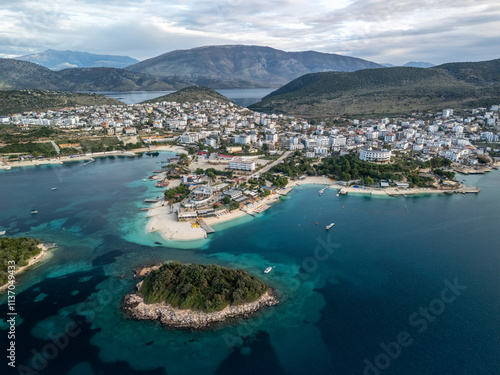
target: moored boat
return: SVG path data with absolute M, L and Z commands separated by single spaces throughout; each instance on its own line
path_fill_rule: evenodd
M 272 269 L 272 267 L 268 267 L 264 270 L 264 274 L 265 272 L 266 274 L 270 272 Z
M 330 224 L 326 226 L 327 231 L 328 230 L 334 226 L 335 224 L 334 223 L 330 223 Z

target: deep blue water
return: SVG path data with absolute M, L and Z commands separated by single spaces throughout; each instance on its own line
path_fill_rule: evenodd
M 500 247 L 497 240 L 500 221 L 500 172 L 466 177 L 467 183 L 481 187 L 480 195 L 461 196 L 379 197 L 350 195 L 338 198 L 332 189 L 318 195 L 319 185 L 301 186 L 261 215 L 215 226 L 216 231 L 209 239 L 190 244 L 174 243 L 169 246 L 158 235 L 145 233 L 146 215 L 139 210 L 144 199 L 156 196 L 159 190 L 150 182 L 142 181 L 167 155 L 157 157 L 96 159 L 92 164 L 73 163 L 61 166 L 18 169 L 0 173 L 0 230 L 7 230 L 9 235 L 37 237 L 60 245 L 49 260 L 18 278 L 16 307 L 19 314 L 16 335 L 16 363 L 24 372 L 10 371 L 3 356 L 1 373 L 78 374 L 371 374 L 500 374 Z M 134 289 L 133 268 L 146 263 L 169 260 L 218 264 L 241 268 L 261 277 L 276 289 L 282 303 L 247 320 L 235 321 L 200 332 L 168 330 L 155 323 L 129 321 L 118 308 L 123 295 Z M 2 354 L 6 352 L 6 297 L 1 297 Z M 262 274 L 268 264 L 276 267 L 270 274 Z M 336 224 L 328 233 L 324 227 L 332 221 Z M 40 210 L 36 216 L 28 213 L 34 208 Z M 62 332 L 72 333 L 64 338 Z
M 230 99 L 236 104 L 245 107 L 260 101 L 263 97 L 276 90 L 276 88 L 261 88 L 257 89 L 217 89 L 216 91 Z M 117 99 L 127 104 L 134 104 L 169 94 L 175 91 L 129 91 L 127 92 L 97 92 L 100 94 Z

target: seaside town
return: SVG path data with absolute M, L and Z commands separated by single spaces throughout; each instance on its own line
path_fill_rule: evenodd
M 146 104 L 68 108 L 60 111 L 34 112 L 1 117 L 0 122 L 21 135 L 41 127 L 58 130 L 58 134 L 32 142 L 49 144 L 50 152 L 25 152 L 9 149 L 9 143 L 0 144 L 1 169 L 85 159 L 90 164 L 98 156 L 149 154 L 165 150 L 176 152 L 176 156 L 159 162 L 159 167 L 144 181 L 153 180 L 157 187 L 166 189 L 164 195 L 144 202 L 153 205 L 143 209 L 150 220 L 147 226 L 147 232 L 160 232 L 165 239 L 176 240 L 202 239 L 214 231 L 211 225 L 246 215 L 254 216 L 268 209 L 272 202 L 289 193 L 294 186 L 303 183 L 316 183 L 339 189 L 339 194 L 360 193 L 375 195 L 405 195 L 423 193 L 478 193 L 476 188 L 463 186 L 454 173 L 482 173 L 497 167 L 500 150 L 498 130 L 500 126 L 499 105 L 469 110 L 446 109 L 436 113 L 415 113 L 405 117 L 361 120 L 347 117 L 335 117 L 324 121 L 301 119 L 286 115 L 257 113 L 231 103 L 206 100 L 198 103 L 163 102 Z M 357 172 L 346 170 L 336 178 L 320 169 L 322 164 L 330 156 L 341 158 L 349 155 L 377 166 L 391 165 L 397 160 L 413 160 L 428 164 L 430 168 L 420 168 L 417 178 L 392 173 L 393 178 L 356 178 Z

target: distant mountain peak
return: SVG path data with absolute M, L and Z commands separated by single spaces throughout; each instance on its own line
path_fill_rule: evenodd
M 160 78 L 173 77 L 178 77 L 196 84 L 213 88 L 279 87 L 304 74 L 326 71 L 352 71 L 375 68 L 381 68 L 382 66 L 373 62 L 357 58 L 330 53 L 323 53 L 314 51 L 298 52 L 287 52 L 266 46 L 244 45 L 216 45 L 193 48 L 194 49 L 172 51 L 127 67 L 127 70 L 149 74 Z

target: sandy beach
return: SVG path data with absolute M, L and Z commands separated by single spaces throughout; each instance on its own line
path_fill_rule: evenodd
M 199 227 L 193 227 L 191 221 L 177 221 L 177 216 L 174 211 L 178 208 L 178 204 L 174 205 L 174 210 L 164 202 L 162 201 L 154 204 L 148 212 L 149 221 L 146 226 L 146 232 L 150 233 L 157 232 L 167 241 L 173 240 L 178 241 L 188 241 L 204 239 L 206 234 L 205 230 Z M 205 223 L 211 226 L 217 224 L 227 222 L 248 215 L 248 213 L 240 209 L 236 209 L 215 217 L 204 218 Z M 253 204 L 249 212 L 253 213 L 264 205 L 269 205 L 279 200 L 280 194 L 273 194 Z
M 149 221 L 146 226 L 147 233 L 158 232 L 166 241 L 189 241 L 202 239 L 206 238 L 206 233 L 204 229 L 192 225 L 191 221 L 187 221 L 179 222 L 175 213 L 180 204 L 176 204 L 173 209 L 163 201 L 154 204 L 148 212 Z M 444 190 L 428 188 L 362 188 L 346 187 L 340 184 L 336 183 L 331 179 L 323 176 L 317 177 L 307 177 L 301 180 L 290 181 L 287 187 L 289 189 L 296 186 L 316 184 L 324 186 L 318 192 L 322 189 L 326 188 L 338 190 L 338 194 L 361 194 L 379 196 L 390 196 L 424 194 L 463 193 L 478 192 L 471 188 L 463 188 L 455 190 Z M 211 226 L 217 224 L 227 222 L 250 214 L 254 216 L 259 212 L 266 209 L 265 205 L 270 205 L 280 199 L 280 195 L 276 193 L 261 199 L 243 209 L 239 209 L 222 214 L 217 215 L 216 217 L 204 218 L 205 223 Z
M 26 266 L 18 267 L 16 265 L 16 270 L 13 275 L 17 275 L 23 272 L 29 268 L 50 258 L 53 254 L 49 250 L 56 246 L 51 247 L 47 245 L 42 243 L 37 246 L 41 249 L 41 252 L 37 255 L 33 257 L 32 257 L 28 260 L 28 264 Z M 8 287 L 9 284 L 5 284 L 1 286 L 0 287 L 0 293 L 4 292 Z

